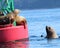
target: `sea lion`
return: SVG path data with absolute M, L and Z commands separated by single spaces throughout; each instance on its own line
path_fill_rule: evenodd
M 50 38 L 58 38 L 58 36 L 53 28 L 49 26 L 46 26 L 46 30 L 47 36 L 45 37 Z
M 6 16 L 0 16 L 0 28 L 10 27 L 14 25 L 13 24 L 14 20 L 13 22 L 12 19 L 10 17 Z
M 26 24 L 27 22 L 25 18 L 26 17 L 20 16 L 18 16 L 18 15 L 20 11 L 21 10 L 16 9 L 12 12 L 15 14 L 15 19 L 18 25 L 24 23 Z
M 17 27 L 19 25 L 24 25 L 24 29 L 25 28 L 27 27 L 25 26 L 27 23 L 26 19 L 22 16 L 18 16 L 18 15 L 20 11 L 21 10 L 15 9 L 13 12 L 15 15 L 14 21 L 15 19 Z
M 0 16 L 0 25 L 2 25 L 13 24 L 14 20 L 13 17 L 14 19 L 13 15 L 9 15 L 11 16 L 7 15 L 5 16 Z

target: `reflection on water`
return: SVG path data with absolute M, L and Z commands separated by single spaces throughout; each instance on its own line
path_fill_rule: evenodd
M 17 41 L 13 41 L 2 43 L 0 43 L 0 48 L 28 48 L 28 45 L 29 41 L 27 40 L 15 40 Z

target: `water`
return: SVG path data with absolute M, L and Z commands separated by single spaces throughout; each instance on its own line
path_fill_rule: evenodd
M 53 27 L 58 35 L 59 37 L 60 35 L 60 8 L 55 8 L 57 9 L 44 9 L 30 10 L 22 10 L 22 12 L 18 15 L 24 16 L 27 20 L 29 33 L 29 47 L 26 48 L 57 48 L 55 47 L 59 48 L 60 46 L 60 38 L 56 39 L 47 40 L 45 37 L 46 36 L 46 30 L 45 29 L 46 25 Z M 44 37 L 40 37 L 42 34 Z

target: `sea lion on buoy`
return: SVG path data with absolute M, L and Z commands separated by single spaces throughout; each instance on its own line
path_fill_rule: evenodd
M 25 18 L 26 17 L 20 16 L 18 16 L 18 15 L 20 11 L 21 10 L 16 9 L 12 12 L 15 14 L 15 19 L 17 23 L 17 25 L 25 23 L 26 25 L 27 22 Z
M 58 38 L 58 36 L 53 28 L 49 26 L 46 26 L 46 30 L 47 36 L 45 37 L 50 38 Z
M 13 15 L 9 15 L 11 16 L 7 15 L 5 16 L 0 16 L 0 25 L 2 25 L 13 24 L 14 20 L 13 17 L 14 19 Z
M 14 19 L 16 22 L 17 27 L 19 25 L 24 25 L 24 29 L 25 27 L 25 26 L 27 23 L 26 19 L 22 16 L 18 16 L 18 15 L 20 11 L 21 10 L 15 9 L 13 12 L 13 13 L 15 16 L 14 15 Z
M 7 16 L 0 16 L 0 28 L 10 27 L 13 26 L 13 22 L 15 21 L 11 20 L 13 19 Z
M 10 23 L 10 19 L 7 17 L 2 17 L 4 18 L 0 18 L 0 25 L 5 25 Z

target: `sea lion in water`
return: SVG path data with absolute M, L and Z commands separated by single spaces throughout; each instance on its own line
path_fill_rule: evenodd
M 47 36 L 45 37 L 50 38 L 58 38 L 58 36 L 53 28 L 49 26 L 46 26 L 46 30 Z

